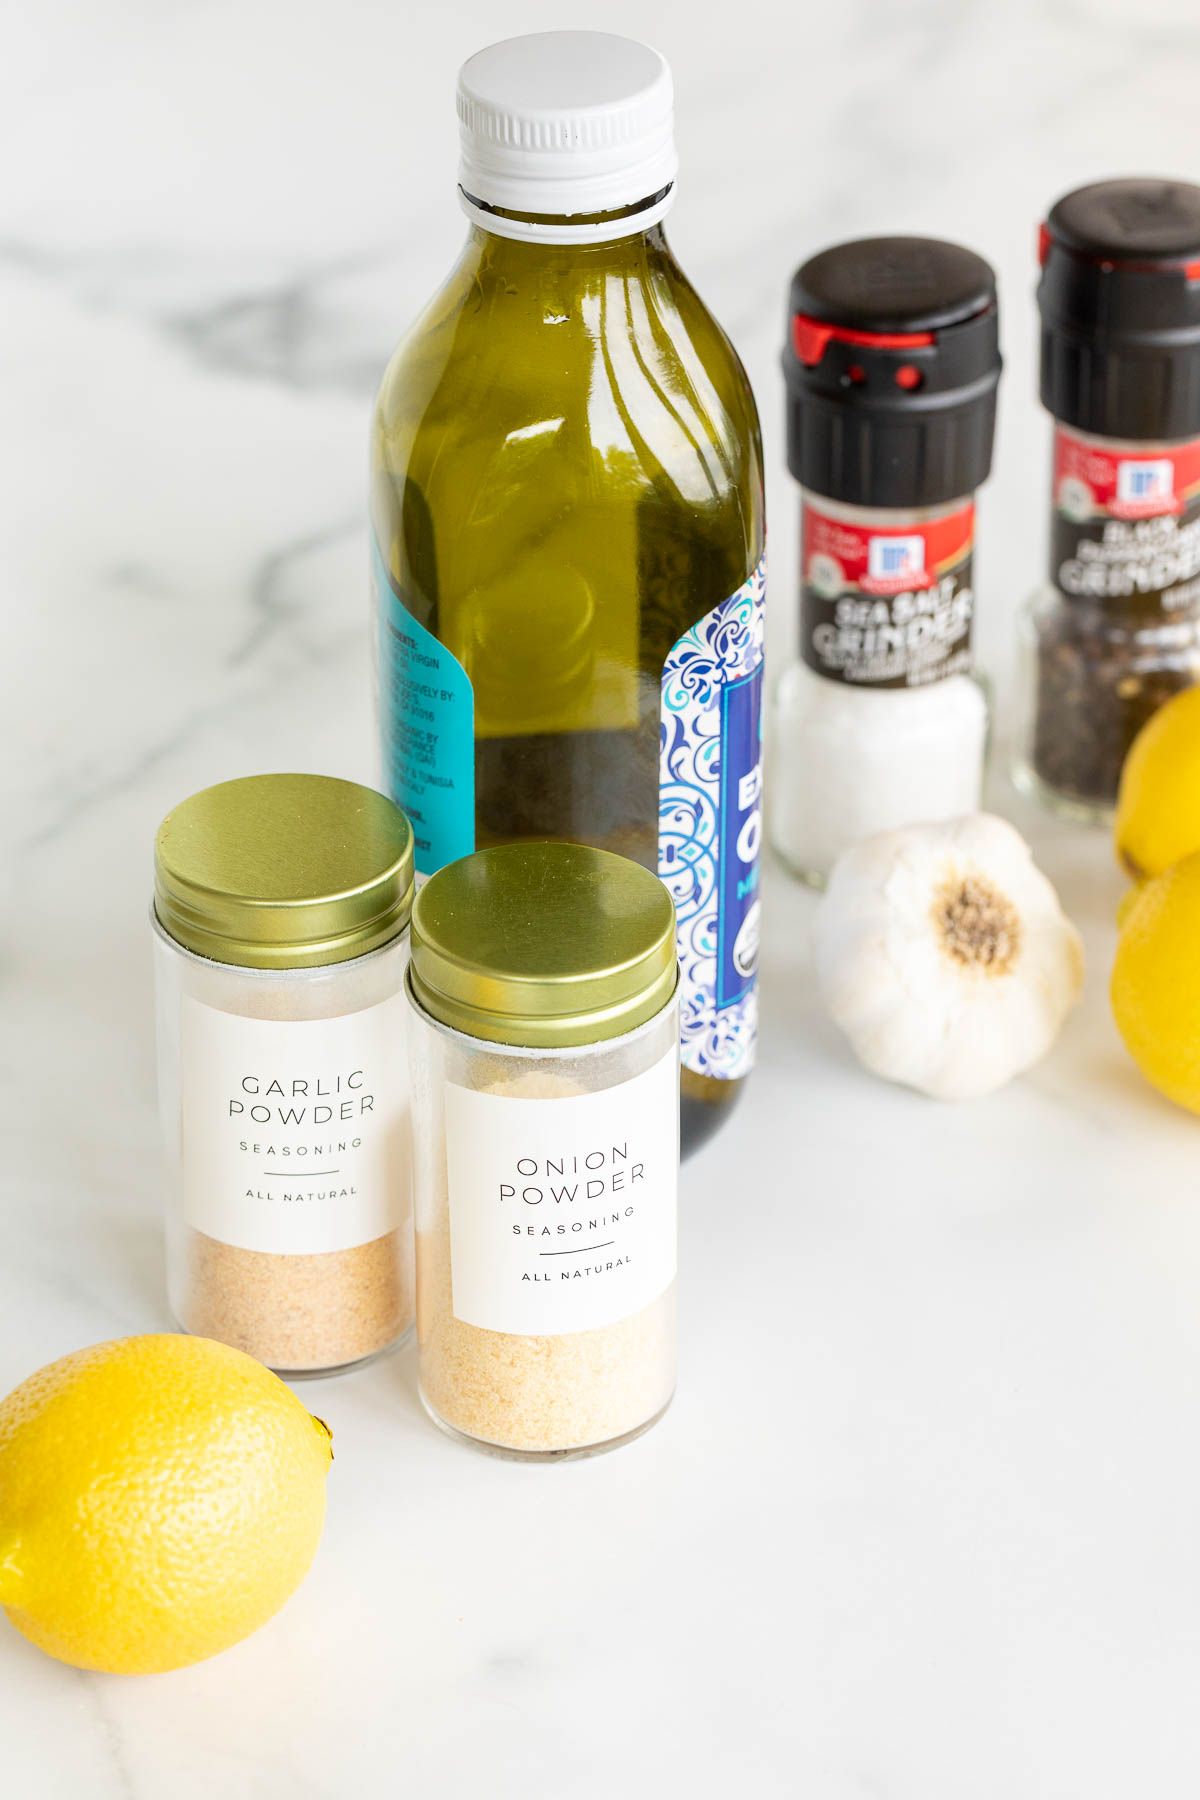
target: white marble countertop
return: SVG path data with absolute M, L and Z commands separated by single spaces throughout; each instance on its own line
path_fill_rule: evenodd
M 1040 821 L 996 778 L 993 801 L 1028 830 L 1088 940 L 1089 992 L 1053 1056 L 1032 1076 L 987 1102 L 942 1109 L 862 1076 L 815 1007 L 805 939 L 812 901 L 772 870 L 768 878 L 761 1067 L 736 1125 L 685 1173 L 682 1388 L 663 1425 L 618 1455 L 550 1469 L 490 1461 L 446 1442 L 418 1412 L 411 1351 L 303 1396 L 337 1434 L 327 1536 L 311 1578 L 278 1619 L 242 1647 L 187 1673 L 142 1680 L 85 1677 L 43 1658 L 0 1621 L 0 1789 L 13 1800 L 342 1800 L 342 1796 L 584 1800 L 671 1793 L 850 1800 L 1176 1800 L 1200 1786 L 1200 1125 L 1155 1099 L 1126 1062 L 1106 1009 L 1117 879 L 1104 838 Z M 372 780 L 363 495 L 367 409 L 389 346 L 450 264 L 464 228 L 453 199 L 453 73 L 465 53 L 507 31 L 589 19 L 528 0 L 413 2 L 47 0 L 6 14 L 0 68 L 0 586 L 4 611 L 4 1255 L 0 1262 L 0 1393 L 53 1356 L 105 1337 L 165 1327 L 146 910 L 153 826 L 171 803 L 204 783 L 265 767 L 309 767 Z M 1200 28 L 1191 1 L 817 6 L 755 0 L 711 16 L 680 0 L 616 0 L 601 22 L 657 41 L 677 70 L 683 176 L 670 234 L 683 262 L 739 344 L 760 396 L 772 475 L 775 672 L 791 642 L 794 497 L 782 471 L 779 343 L 789 268 L 824 242 L 881 228 L 959 235 L 999 264 L 1007 361 L 997 461 L 981 519 L 982 647 L 1010 727 L 1013 612 L 1042 563 L 1048 429 L 1034 402 L 1033 228 L 1055 193 L 1104 173 L 1200 173 Z

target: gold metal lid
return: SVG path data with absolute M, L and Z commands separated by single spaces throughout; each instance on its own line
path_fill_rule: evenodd
M 249 777 L 217 784 L 188 798 L 162 821 L 155 842 L 155 912 L 164 930 L 184 947 L 210 960 L 259 969 L 307 968 L 349 960 L 381 946 L 405 928 L 411 912 L 413 888 L 413 832 L 404 814 L 384 795 L 355 783 L 322 775 L 280 773 Z
M 617 1037 L 645 1022 L 671 1000 L 677 980 L 674 909 L 668 891 L 654 874 L 622 856 L 576 844 L 537 842 L 489 848 L 443 867 L 419 891 L 413 911 L 410 979 L 416 1000 L 433 1018 L 460 1031 L 488 1041 L 535 1048 L 572 1047 Z

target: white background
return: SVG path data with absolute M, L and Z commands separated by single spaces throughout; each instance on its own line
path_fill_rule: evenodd
M 675 1793 L 840 1800 L 1183 1800 L 1200 1782 L 1200 1124 L 1155 1099 L 1123 1058 L 1105 998 L 1118 881 L 1104 837 L 1039 822 L 996 777 L 993 802 L 1024 825 L 1088 939 L 1089 992 L 1056 1051 L 1036 1074 L 987 1102 L 943 1109 L 862 1076 L 814 1005 L 806 939 L 812 901 L 771 870 L 767 890 L 761 1069 L 736 1125 L 684 1176 L 682 1389 L 662 1426 L 616 1456 L 552 1469 L 491 1462 L 443 1440 L 417 1410 L 411 1353 L 303 1394 L 336 1434 L 327 1536 L 312 1577 L 277 1622 L 198 1670 L 143 1681 L 85 1677 L 45 1660 L 0 1622 L 0 1788 L 14 1800 L 341 1800 L 341 1796 L 583 1800 Z M 165 1327 L 147 921 L 152 831 L 167 806 L 207 782 L 273 766 L 374 778 L 366 625 L 365 446 L 371 392 L 391 345 L 455 257 L 453 73 L 472 47 L 520 28 L 595 23 L 652 38 L 676 68 L 682 169 L 671 241 L 745 358 L 762 407 L 771 483 L 774 674 L 792 639 L 795 502 L 782 462 L 780 347 L 788 271 L 816 247 L 863 232 L 917 229 L 965 239 L 999 266 L 1007 357 L 996 469 L 980 518 L 981 644 L 1009 730 L 1013 617 L 1044 559 L 1048 428 L 1034 401 L 1034 228 L 1054 195 L 1090 177 L 1140 171 L 1200 177 L 1200 22 L 1189 0 L 1059 0 L 1054 4 L 615 0 L 601 14 L 571 5 L 285 0 L 12 0 L 0 13 L 0 583 L 3 602 L 4 1172 L 0 1393 L 52 1356 L 108 1336 Z

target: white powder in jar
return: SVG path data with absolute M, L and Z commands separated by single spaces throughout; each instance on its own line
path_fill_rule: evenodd
M 768 792 L 773 843 L 781 858 L 802 878 L 822 886 L 840 853 L 865 837 L 909 824 L 939 821 L 979 810 L 987 732 L 987 704 L 983 693 L 971 676 L 960 674 L 919 687 L 891 689 L 856 687 L 826 679 L 800 661 L 787 669 L 775 699 L 773 757 Z

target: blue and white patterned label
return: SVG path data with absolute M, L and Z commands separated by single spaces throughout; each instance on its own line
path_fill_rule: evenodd
M 672 649 L 663 669 L 660 732 L 660 796 L 658 872 L 675 901 L 681 974 L 682 1064 L 694 1074 L 721 1079 L 738 1079 L 753 1066 L 757 1018 L 756 972 L 759 910 L 759 852 L 761 840 L 761 710 L 765 620 L 765 557 L 741 588 L 688 631 Z

